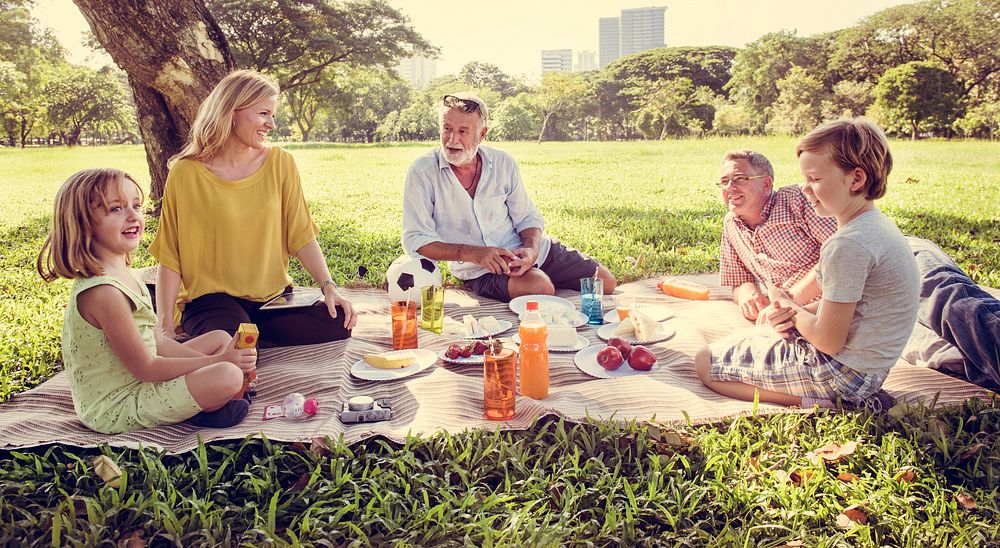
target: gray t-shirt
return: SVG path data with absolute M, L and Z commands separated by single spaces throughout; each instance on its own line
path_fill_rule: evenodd
M 918 268 L 910 247 L 895 224 L 876 208 L 860 215 L 841 228 L 822 245 L 817 270 L 817 276 L 824 300 L 843 303 L 857 302 L 844 348 L 833 357 L 839 362 L 863 373 L 883 372 L 891 368 L 899 358 L 913 329 L 918 308 L 920 285 Z

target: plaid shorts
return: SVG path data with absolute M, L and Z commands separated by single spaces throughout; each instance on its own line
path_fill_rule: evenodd
M 786 340 L 772 334 L 757 333 L 749 334 L 742 332 L 730 336 L 710 345 L 711 357 L 710 377 L 718 381 L 735 381 L 761 388 L 792 395 L 836 401 L 840 398 L 859 405 L 877 392 L 888 375 L 888 371 L 873 373 L 862 373 L 840 363 L 830 356 L 816 349 L 800 335 Z

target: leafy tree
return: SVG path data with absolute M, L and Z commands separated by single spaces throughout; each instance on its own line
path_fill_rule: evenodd
M 714 132 L 721 135 L 742 135 L 750 132 L 752 120 L 750 113 L 743 106 L 727 101 L 723 101 L 715 105 L 715 113 L 712 126 Z
M 836 83 L 833 87 L 832 93 L 822 104 L 822 117 L 827 120 L 845 117 L 851 117 L 863 115 L 871 105 L 874 100 L 872 92 L 875 85 L 865 81 L 856 82 L 856 81 L 845 80 Z
M 626 90 L 636 104 L 640 105 L 636 113 L 638 127 L 647 138 L 665 139 L 669 136 L 681 136 L 691 133 L 699 134 L 710 128 L 714 115 L 714 108 L 710 105 L 713 95 L 710 89 L 704 86 L 696 88 L 689 78 L 674 78 L 655 82 L 633 82 Z
M 402 80 L 392 71 L 365 69 L 351 69 L 339 80 L 341 92 L 338 97 L 342 100 L 324 102 L 324 111 L 328 134 L 341 140 L 350 141 L 373 142 L 379 124 L 389 113 L 406 107 L 409 102 L 411 89 L 408 83 Z
M 438 51 L 412 28 L 404 15 L 383 0 L 210 0 L 206 3 L 225 34 L 237 65 L 276 75 L 282 89 L 287 90 L 320 82 L 324 71 L 338 63 L 347 63 L 356 66 L 391 66 L 399 59 L 418 54 L 435 55 Z
M 785 77 L 776 83 L 780 94 L 771 109 L 772 115 L 767 127 L 770 132 L 797 135 L 805 133 L 819 124 L 822 119 L 822 106 L 826 96 L 822 82 L 808 74 L 803 67 L 793 66 Z
M 928 62 L 910 62 L 886 71 L 875 88 L 875 103 L 889 128 L 897 130 L 908 130 L 912 139 L 916 139 L 920 131 L 935 131 L 949 128 L 960 110 L 961 87 L 954 77 L 948 71 Z
M 470 88 L 487 89 L 494 91 L 502 98 L 512 97 L 526 90 L 525 86 L 493 64 L 485 62 L 474 61 L 462 66 L 457 77 Z
M 776 82 L 786 77 L 793 66 L 803 67 L 811 76 L 821 81 L 826 80 L 826 52 L 829 36 L 804 38 L 798 37 L 792 32 L 780 31 L 767 34 L 738 51 L 733 61 L 732 77 L 725 87 L 734 101 L 744 106 L 753 116 L 753 127 L 756 132 L 762 130 L 770 119 L 770 109 L 781 94 Z
M 1000 127 L 1000 101 L 995 100 L 991 101 L 985 101 L 973 107 L 968 109 L 965 115 L 954 122 L 954 127 L 959 131 L 968 136 L 983 137 L 993 140 L 995 138 Z
M 97 71 L 83 67 L 66 67 L 58 72 L 42 91 L 46 98 L 49 121 L 66 144 L 71 146 L 80 144 L 81 135 L 84 130 L 97 127 L 103 124 L 116 124 L 123 125 L 127 112 L 124 107 L 128 102 L 128 98 L 119 81 L 109 71 Z
M 537 108 L 532 102 L 532 96 L 525 91 L 515 96 L 505 99 L 498 104 L 496 108 L 491 111 L 490 138 L 498 140 L 526 140 L 538 135 L 540 128 L 540 121 L 537 116 Z
M 990 96 L 1000 84 L 1000 51 L 997 46 L 1000 41 L 1000 0 L 930 0 L 886 9 L 867 18 L 858 25 L 839 33 L 831 58 L 831 67 L 840 74 L 851 79 L 875 83 L 890 68 L 915 61 L 933 60 L 952 74 L 962 87 L 963 96 L 972 96 L 978 100 Z
M 548 72 L 542 75 L 542 82 L 535 92 L 534 102 L 542 122 L 537 141 L 540 143 L 554 117 L 563 117 L 571 115 L 579 107 L 588 91 L 588 87 L 584 79 L 577 74 L 562 72 Z

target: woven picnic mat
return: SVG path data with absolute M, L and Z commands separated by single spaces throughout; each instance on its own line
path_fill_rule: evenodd
M 391 345 L 388 296 L 383 290 L 343 290 L 361 313 L 353 338 L 343 342 L 260 351 L 258 391 L 247 418 L 239 425 L 228 429 L 197 428 L 184 424 L 160 427 L 117 435 L 98 434 L 84 427 L 76 418 L 65 374 L 61 373 L 32 390 L 19 394 L 0 406 L 0 449 L 59 443 L 88 448 L 105 442 L 113 446 L 154 446 L 176 454 L 196 447 L 199 437 L 206 442 L 263 433 L 271 440 L 300 441 L 319 436 L 342 437 L 348 443 L 379 434 L 399 442 L 408 434 L 429 434 L 439 431 L 456 432 L 472 428 L 524 429 L 539 417 L 550 413 L 573 421 L 589 418 L 655 420 L 663 422 L 705 422 L 752 412 L 752 404 L 723 397 L 702 386 L 693 369 L 693 356 L 703 345 L 749 325 L 741 317 L 728 289 L 719 287 L 716 274 L 682 277 L 711 287 L 710 301 L 686 301 L 662 295 L 651 279 L 621 285 L 615 293 L 634 297 L 638 302 L 668 306 L 675 315 L 666 322 L 677 334 L 664 342 L 648 345 L 658 357 L 658 368 L 649 373 L 617 379 L 600 379 L 589 376 L 574 366 L 574 353 L 550 353 L 551 388 L 548 398 L 540 401 L 517 396 L 515 419 L 504 422 L 487 421 L 482 415 L 483 384 L 481 366 L 452 366 L 439 361 L 426 370 L 404 379 L 386 382 L 364 381 L 351 376 L 349 367 L 365 353 L 388 350 Z M 966 382 L 900 360 L 883 387 L 897 399 L 952 404 L 989 392 Z M 517 324 L 517 318 L 504 303 L 483 299 L 463 290 L 449 289 L 446 294 L 445 314 L 459 321 L 463 314 L 488 315 Z M 394 415 L 391 421 L 345 425 L 338 420 L 343 401 L 357 394 L 390 399 Z M 320 400 L 319 414 L 306 421 L 262 420 L 264 406 L 279 402 L 290 392 L 300 392 Z M 419 331 L 419 347 L 441 352 L 456 336 Z M 577 331 L 593 343 L 600 343 L 596 327 L 584 326 Z M 560 291 L 559 295 L 580 305 L 579 292 Z M 786 412 L 783 407 L 760 405 L 758 413 Z

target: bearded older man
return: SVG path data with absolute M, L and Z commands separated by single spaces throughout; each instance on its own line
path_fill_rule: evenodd
M 481 145 L 488 132 L 488 108 L 484 101 L 472 93 L 464 92 L 444 96 L 440 109 L 440 146 L 417 159 L 408 170 L 404 191 L 402 246 L 407 253 L 449 262 L 449 270 L 477 294 L 506 302 L 521 295 L 536 294 L 552 295 L 557 288 L 580 290 L 579 279 L 596 275 L 603 279 L 604 293 L 612 293 L 617 283 L 612 273 L 593 259 L 545 235 L 543 218 L 526 192 L 517 164 L 507 152 Z
M 773 169 L 766 156 L 751 150 L 732 150 L 723 155 L 722 175 L 717 185 L 729 212 L 724 219 L 720 258 L 720 285 L 733 287 L 733 295 L 745 317 L 752 322 L 774 310 L 765 292 L 766 283 L 783 288 L 800 304 L 810 303 L 822 294 L 815 276 L 821 246 L 837 228 L 835 219 L 818 217 L 799 185 L 788 185 L 775 190 Z M 1000 389 L 1000 301 L 978 286 L 934 243 L 907 235 L 921 275 L 921 297 L 915 329 L 902 357 L 966 378 L 979 386 Z

